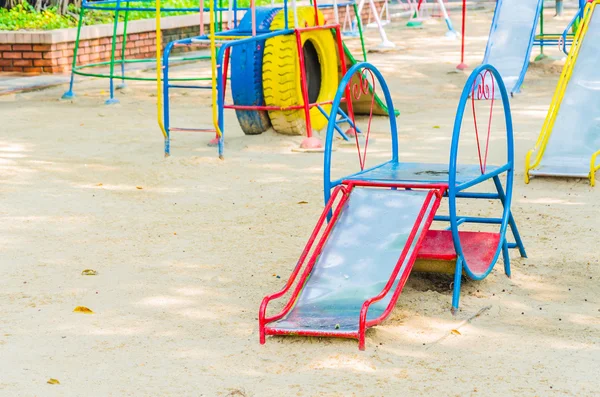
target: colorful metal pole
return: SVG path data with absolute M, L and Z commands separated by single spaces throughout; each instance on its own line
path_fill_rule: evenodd
M 118 99 L 114 98 L 114 69 L 116 46 L 117 39 L 118 19 L 121 0 L 117 0 L 116 4 L 115 17 L 113 25 L 112 43 L 111 50 L 110 68 L 109 87 L 109 98 L 105 102 L 107 105 L 119 103 Z
M 127 34 L 127 30 L 129 14 L 129 0 L 126 3 L 126 8 L 124 22 L 123 37 L 122 41 L 121 56 L 120 67 L 121 65 L 121 84 L 117 85 L 117 89 L 122 89 L 126 87 L 125 81 L 124 76 L 125 78 L 125 60 L 126 52 Z
M 172 130 L 170 123 L 170 109 L 169 92 L 171 79 L 169 77 L 169 57 L 174 46 L 172 41 L 171 43 L 167 44 L 162 55 L 162 97 L 160 96 L 161 92 L 157 92 L 158 102 L 162 101 L 162 121 L 159 121 L 165 137 L 165 157 L 170 156 L 170 134 Z M 158 78 L 156 82 L 161 82 Z
M 362 22 L 358 9 L 356 2 L 353 3 L 353 8 L 356 18 L 357 24 L 357 28 L 358 30 L 361 43 L 362 52 L 364 61 L 367 62 L 367 51 L 366 51 L 364 39 L 363 34 Z
M 540 61 L 546 58 L 547 57 L 544 53 L 544 5 L 542 1 L 540 16 L 540 36 L 539 34 L 540 42 L 540 53 L 535 59 L 535 61 Z
M 217 18 L 217 24 L 216 31 L 221 31 L 221 29 L 223 25 L 223 14 L 222 10 L 223 6 L 223 0 L 218 0 L 219 2 L 217 6 L 219 11 Z
M 227 14 L 228 18 L 227 25 L 227 30 L 229 30 L 233 29 L 234 25 L 233 26 L 234 21 L 233 12 L 233 1 L 229 0 L 228 3 L 228 10 Z
M 448 30 L 445 35 L 450 38 L 456 38 L 457 34 L 457 33 L 454 29 L 450 18 L 448 14 L 445 6 L 443 0 L 438 0 L 438 4 L 440 8 L 441 12 L 442 15 L 446 23 Z
M 338 5 L 337 0 L 333 0 L 333 6 L 334 16 L 334 20 L 336 24 L 339 24 L 339 16 Z
M 225 97 L 225 95 L 227 84 L 227 78 L 228 70 L 230 59 L 230 55 L 231 47 L 227 47 L 225 51 L 224 61 L 223 66 L 223 89 L 222 96 Z
M 298 51 L 300 72 L 301 85 L 305 117 L 307 138 L 312 138 L 312 128 L 310 114 L 310 106 L 308 92 L 306 73 L 305 62 L 300 31 L 296 29 L 294 33 L 296 37 L 297 51 Z
M 298 22 L 297 9 L 296 0 L 291 0 L 292 2 L 292 8 L 294 20 L 294 29 L 296 29 L 300 26 L 298 26 Z M 284 1 L 284 4 L 287 4 L 287 1 Z M 287 23 L 287 19 L 286 17 L 286 21 Z
M 219 158 L 223 160 L 223 153 L 224 139 L 220 125 L 219 114 L 218 116 L 219 108 L 218 103 L 220 99 L 219 98 L 217 86 L 217 69 L 218 67 L 217 62 L 215 36 L 216 25 L 215 10 L 216 0 L 211 0 L 209 4 L 210 28 L 209 34 L 210 34 L 211 69 L 212 93 L 212 119 L 215 130 L 219 140 L 218 144 L 219 154 Z
M 84 13 L 85 7 L 84 9 L 83 4 L 80 9 L 79 19 L 78 21 L 77 32 L 74 51 L 73 56 L 72 66 L 70 79 L 69 90 L 63 94 L 62 99 L 71 99 L 75 97 L 73 90 L 75 70 L 76 68 L 80 37 L 81 29 L 83 22 Z
M 156 73 L 157 95 L 157 121 L 164 138 L 164 154 L 167 158 L 170 154 L 170 145 L 169 136 L 163 122 L 163 107 L 162 74 L 161 56 L 162 46 L 161 14 L 160 11 L 161 4 L 160 0 L 156 0 L 156 27 L 155 25 L 156 33 Z
M 460 70 L 464 70 L 468 67 L 466 63 L 464 58 L 465 54 L 465 44 L 466 22 L 466 0 L 463 0 L 462 5 L 462 18 L 461 41 L 461 60 L 459 65 L 457 65 L 457 69 Z
M 256 9 L 255 0 L 251 0 L 251 4 L 252 20 L 252 36 L 255 37 L 256 35 Z M 227 58 L 229 54 L 229 52 L 228 51 L 227 54 Z
M 395 48 L 395 44 L 389 40 L 387 36 L 383 27 L 373 0 L 368 0 L 370 8 L 378 28 L 379 33 L 382 41 L 376 48 L 384 49 Z
M 413 3 L 411 0 L 410 3 L 411 8 L 414 6 L 414 12 L 411 19 L 407 22 L 407 27 L 417 27 L 422 25 L 422 21 L 420 20 L 419 19 L 420 12 L 420 8 L 422 0 L 419 0 L 418 4 L 415 6 L 413 5 L 417 2 Z
M 199 8 L 200 28 L 200 36 L 203 36 L 204 34 L 204 4 L 203 0 L 199 0 Z

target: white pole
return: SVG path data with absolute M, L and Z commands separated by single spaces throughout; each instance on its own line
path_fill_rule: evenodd
M 299 24 L 298 25 L 298 20 L 297 9 L 296 0 L 292 0 L 292 4 L 294 20 L 294 28 L 297 29 Z
M 377 25 L 382 42 L 378 46 L 378 48 L 395 48 L 395 44 L 388 40 L 387 36 L 384 30 L 373 0 L 369 0 L 369 4 L 373 15 L 375 20 L 375 24 Z
M 345 15 L 344 19 L 344 23 L 342 29 L 343 31 L 347 31 L 348 29 L 352 30 L 352 22 L 350 19 L 350 10 L 349 5 L 346 5 Z
M 233 25 L 234 21 L 233 14 L 233 1 L 230 0 L 229 2 L 228 11 L 228 17 L 227 26 L 230 31 L 234 26 Z
M 360 0 L 358 6 L 358 16 L 360 16 L 362 12 L 362 8 L 363 10 L 365 0 Z
M 382 21 L 382 25 L 386 25 L 390 23 L 391 22 L 388 9 L 389 5 L 388 0 L 385 0 L 380 13 L 379 16 L 380 20 Z
M 339 20 L 338 7 L 337 0 L 333 0 L 333 6 L 335 19 L 335 23 L 338 24 L 339 24 Z
M 446 23 L 448 28 L 448 33 L 447 31 L 446 36 L 452 38 L 456 38 L 460 36 L 460 34 L 454 30 L 453 26 L 443 2 L 443 0 L 438 0 L 438 3 L 441 11 Z

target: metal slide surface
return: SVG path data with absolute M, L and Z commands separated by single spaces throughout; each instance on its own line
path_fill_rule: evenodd
M 518 93 L 528 66 L 533 42 L 543 0 L 498 0 L 490 32 L 483 63 L 495 66 L 500 73 L 508 91 L 512 93 Z M 495 95 L 499 95 L 498 89 Z
M 582 42 L 581 47 L 557 114 L 555 122 L 540 164 L 536 169 L 530 171 L 530 175 L 548 175 L 561 176 L 588 177 L 590 170 L 590 160 L 593 154 L 600 149 L 600 10 L 596 7 L 591 15 L 588 30 Z
M 380 293 L 390 278 L 422 209 L 426 205 L 426 212 L 391 290 L 382 300 L 371 305 L 366 320 L 378 319 L 384 312 L 403 274 L 412 270 L 411 253 L 418 249 L 417 242 L 434 215 L 435 195 L 429 196 L 430 203 L 426 203 L 428 191 L 415 191 L 361 188 L 355 187 L 351 193 L 312 271 L 291 312 L 284 318 L 268 325 L 272 329 L 290 331 L 312 331 L 357 332 L 359 328 L 359 315 L 364 302 Z

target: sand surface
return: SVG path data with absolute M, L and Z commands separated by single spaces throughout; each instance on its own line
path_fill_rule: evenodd
M 529 186 L 523 183 L 524 153 L 534 145 L 564 62 L 559 59 L 531 66 L 522 93 L 513 99 L 517 168 L 513 208 L 530 257 L 524 260 L 512 251 L 513 278 L 504 276 L 501 260 L 488 279 L 463 285 L 460 313 L 450 315 L 451 278 L 412 275 L 389 320 L 367 332 L 367 350 L 361 353 L 353 340 L 270 337 L 262 347 L 258 342 L 257 310 L 264 295 L 281 289 L 297 260 L 322 208 L 322 155 L 291 152 L 302 139 L 269 133 L 252 137 L 242 135 L 232 111 L 227 111 L 226 160 L 218 160 L 215 149 L 206 147 L 207 135 L 175 132 L 171 158 L 162 157 L 162 138 L 155 121 L 155 98 L 152 84 L 131 83 L 119 96 L 121 105 L 105 107 L 107 80 L 83 80 L 76 85 L 76 101 L 58 101 L 65 87 L 0 97 L 0 396 L 397 396 L 401 395 L 462 396 L 597 396 L 600 359 L 600 256 L 597 244 L 600 188 L 590 188 L 585 180 L 534 179 Z M 396 106 L 402 111 L 399 121 L 401 157 L 410 161 L 446 162 L 458 97 L 468 75 L 454 72 L 459 59 L 459 42 L 444 39 L 444 23 L 427 24 L 423 30 L 408 30 L 402 21 L 387 28 L 391 38 L 406 50 L 370 56 L 389 82 Z M 177 93 L 174 114 L 183 126 L 210 126 L 209 96 L 203 93 Z M 476 66 L 482 59 L 492 13 L 489 9 L 470 12 L 466 63 Z M 372 161 L 388 156 L 389 138 L 385 120 L 376 121 Z M 336 153 L 336 172 L 343 173 L 358 167 L 354 151 L 340 147 Z M 505 152 L 500 140 L 491 139 L 490 158 L 502 158 Z M 95 311 L 90 315 L 72 312 L 79 304 Z M 376 31 L 368 30 L 369 46 L 377 43 Z M 473 140 L 466 155 L 476 161 Z M 97 270 L 97 276 L 80 275 L 87 268 Z M 484 205 L 479 212 L 494 214 L 494 207 Z M 186 72 L 199 71 L 199 65 L 189 65 Z M 60 385 L 46 384 L 49 378 L 59 379 Z M 471 323 L 462 323 L 484 309 Z M 560 59 L 557 49 L 547 51 Z M 566 24 L 567 18 L 549 24 Z

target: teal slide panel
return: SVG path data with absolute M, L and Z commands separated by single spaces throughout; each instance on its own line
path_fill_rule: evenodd
M 520 92 L 520 87 L 524 79 L 529 63 L 533 43 L 543 0 L 498 0 L 484 57 L 483 64 L 491 64 L 498 70 L 509 92 L 514 93 Z M 495 96 L 499 97 L 499 90 L 496 85 Z

